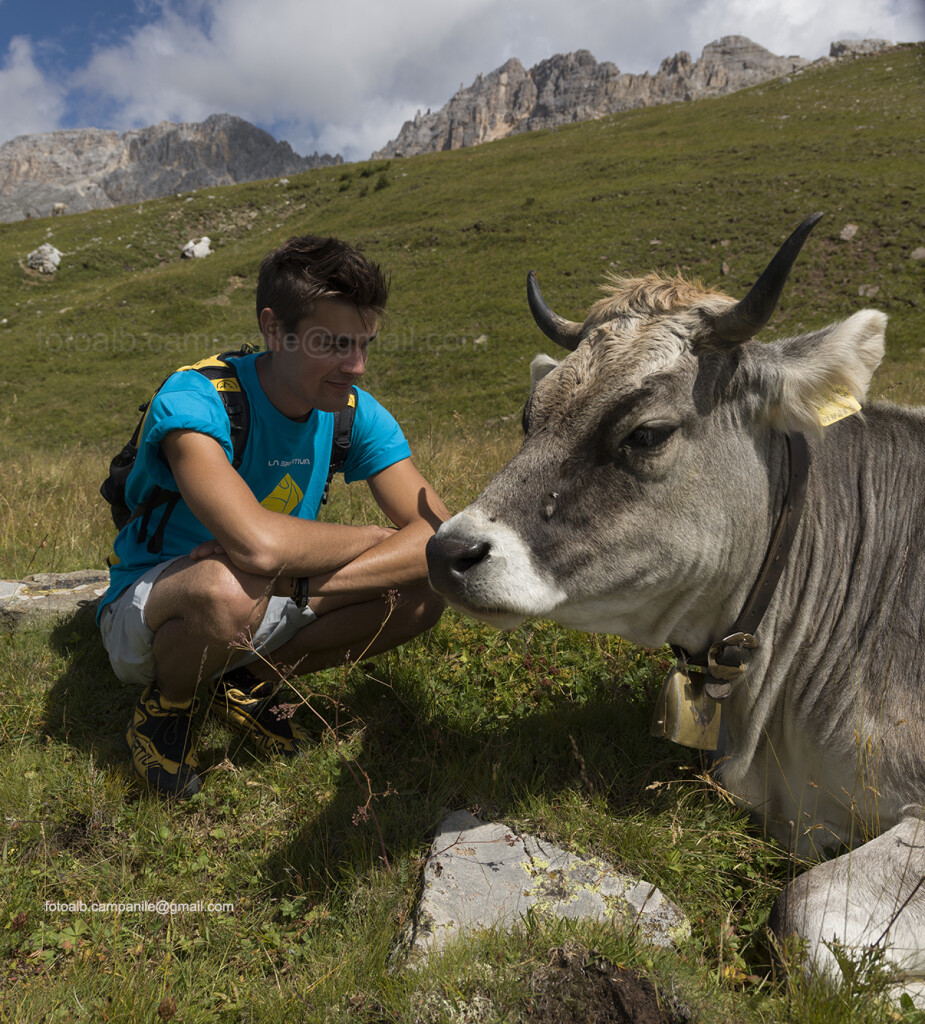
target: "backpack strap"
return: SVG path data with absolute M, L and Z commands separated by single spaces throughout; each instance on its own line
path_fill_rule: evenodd
M 167 522 L 180 498 L 179 492 L 164 488 L 156 485 L 148 499 L 136 511 L 142 512 L 142 520 L 140 526 L 138 539 L 141 544 L 147 540 L 147 550 L 154 555 L 161 551 Z M 157 527 L 153 535 L 148 539 L 148 530 L 152 511 L 161 505 L 165 506 Z
M 250 404 L 233 365 L 234 360 L 255 351 L 252 346 L 246 345 L 240 350 L 227 352 L 204 359 L 180 370 L 195 370 L 212 383 L 222 400 L 229 418 L 233 453 L 232 466 L 236 470 L 240 467 L 250 429 Z
M 327 504 L 329 490 L 334 474 L 343 470 L 351 445 L 351 436 L 358 399 L 357 390 L 354 386 L 351 390 L 348 400 L 348 404 L 342 409 L 334 413 L 334 422 L 331 457 L 328 473 L 321 501 L 322 506 Z

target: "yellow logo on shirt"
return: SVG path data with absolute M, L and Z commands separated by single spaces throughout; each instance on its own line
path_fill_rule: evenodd
M 287 473 L 272 492 L 262 500 L 261 504 L 266 508 L 272 511 L 287 515 L 297 508 L 303 497 L 303 493 L 291 476 Z

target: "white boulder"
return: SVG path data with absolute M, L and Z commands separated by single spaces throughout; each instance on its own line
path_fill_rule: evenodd
M 197 239 L 188 241 L 181 251 L 181 258 L 204 258 L 212 254 L 210 246 L 210 239 L 207 235 Z
M 27 265 L 31 268 L 45 274 L 54 274 L 57 270 L 63 254 L 49 243 L 45 243 L 27 255 Z

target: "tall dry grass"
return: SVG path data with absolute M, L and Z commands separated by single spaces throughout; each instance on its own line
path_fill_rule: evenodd
M 97 491 L 105 474 L 108 457 L 102 453 L 82 450 L 63 452 L 57 455 L 39 454 L 7 454 L 0 458 L 0 577 L 14 579 L 38 572 L 60 572 L 103 566 L 112 541 L 112 523 L 107 506 Z

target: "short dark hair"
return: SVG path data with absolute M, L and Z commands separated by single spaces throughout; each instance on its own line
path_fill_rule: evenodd
M 307 235 L 293 237 L 263 258 L 259 271 L 256 295 L 256 308 L 258 319 L 262 310 L 268 307 L 272 309 L 287 332 L 294 332 L 299 321 L 311 311 L 312 302 L 320 298 L 338 298 L 350 302 L 361 311 L 370 311 L 380 316 L 384 313 L 390 282 L 380 267 L 352 246 L 336 238 Z

